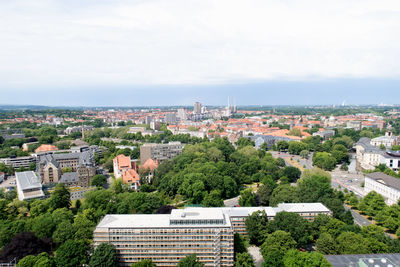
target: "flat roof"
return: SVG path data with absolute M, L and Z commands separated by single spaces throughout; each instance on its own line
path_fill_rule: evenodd
M 325 258 L 331 263 L 333 267 L 354 266 L 354 267 L 359 266 L 360 261 L 365 264 L 363 266 L 369 266 L 373 267 L 377 266 L 384 267 L 396 267 L 400 266 L 400 253 L 392 253 L 388 254 L 361 254 L 339 255 L 325 255 Z
M 299 213 L 304 212 L 330 212 L 330 211 L 326 206 L 321 203 L 280 203 L 282 204 L 278 204 L 278 208 L 282 209 L 282 211 L 293 212 Z

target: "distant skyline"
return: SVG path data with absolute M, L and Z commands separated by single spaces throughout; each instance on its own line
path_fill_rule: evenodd
M 62 106 L 86 106 L 90 107 L 101 106 L 158 106 L 193 105 L 197 100 L 205 105 L 226 105 L 229 97 L 232 105 L 234 99 L 237 105 L 341 105 L 344 100 L 346 105 L 384 104 L 400 104 L 400 80 L 348 79 L 349 80 L 313 81 L 298 81 L 288 82 L 274 81 L 255 83 L 197 86 L 192 85 L 182 86 L 113 87 L 73 88 L 60 87 L 27 89 L 0 90 L 0 104 Z
M 332 1 L 308 0 L 167 0 L 34 0 L 1 0 L 0 7 L 2 11 L 0 35 L 0 104 L 30 104 L 56 106 L 124 106 L 189 105 L 196 101 L 211 105 L 225 105 L 228 96 L 235 97 L 238 105 L 321 104 L 377 104 L 381 103 L 396 104 L 400 94 L 400 0 L 336 0 Z

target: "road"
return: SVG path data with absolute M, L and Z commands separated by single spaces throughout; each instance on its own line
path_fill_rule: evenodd
M 346 206 L 344 206 L 346 210 L 350 210 L 354 219 L 354 222 L 359 225 L 362 226 L 366 226 L 370 224 L 372 224 L 372 222 L 366 219 L 362 216 L 353 210 L 349 208 Z
M 227 207 L 233 207 L 238 206 L 239 202 L 239 197 L 241 196 L 239 196 L 229 199 L 224 200 L 224 205 Z

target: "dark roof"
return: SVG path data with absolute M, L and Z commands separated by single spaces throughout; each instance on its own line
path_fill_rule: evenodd
M 393 188 L 400 190 L 400 180 L 399 178 L 395 178 L 384 173 L 380 172 L 376 172 L 368 174 L 367 173 L 366 177 L 370 178 L 380 183 Z
M 385 267 L 391 266 L 396 267 L 400 267 L 400 253 L 393 253 L 389 254 L 362 254 L 340 255 L 325 255 L 325 258 L 331 263 L 333 267 L 356 267 L 363 266 L 372 267 L 376 266 Z M 363 265 L 359 264 L 363 262 Z
M 64 183 L 66 184 L 71 183 L 78 182 L 78 173 L 76 172 L 68 172 L 70 173 L 66 173 L 62 174 L 62 175 L 59 181 L 60 183 Z

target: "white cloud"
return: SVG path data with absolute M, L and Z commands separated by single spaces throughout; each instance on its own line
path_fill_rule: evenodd
M 1 15 L 0 20 L 0 88 L 61 85 L 68 86 L 105 85 L 188 84 L 215 84 L 254 80 L 356 78 L 400 78 L 400 1 L 396 0 L 280 0 L 162 0 L 110 1 L 74 0 L 70 1 L 54 0 L 2 0 L 0 4 Z

